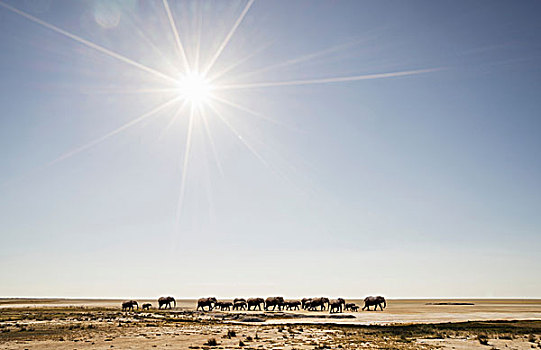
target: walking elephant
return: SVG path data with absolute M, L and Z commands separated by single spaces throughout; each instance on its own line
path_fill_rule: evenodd
M 330 313 L 334 313 L 339 312 L 337 313 L 342 313 L 343 309 L 343 307 L 345 304 L 345 300 L 342 298 L 337 298 L 339 299 L 334 299 L 329 302 L 329 309 Z
M 233 304 L 232 302 L 221 301 L 217 301 L 215 304 L 215 309 L 218 309 L 222 311 L 230 311 Z
M 284 298 L 282 297 L 268 297 L 265 301 L 265 312 L 266 310 L 267 312 L 272 305 L 272 311 L 274 311 L 277 305 L 280 312 L 284 303 Z
M 312 298 L 303 298 L 301 301 L 302 309 L 307 309 L 307 305 L 310 301 L 311 303 Z
M 301 301 L 297 300 L 286 300 L 284 303 L 285 309 L 288 310 L 299 310 L 301 305 Z
M 138 308 L 138 302 L 134 300 L 130 300 L 128 301 L 124 301 L 122 304 L 122 310 L 125 311 L 132 311 L 134 310 L 134 306 Z
M 150 310 L 150 309 L 152 306 L 152 304 L 148 303 L 144 303 L 146 304 L 142 304 L 142 310 Z
M 251 311 L 252 306 L 253 308 L 254 312 L 257 307 L 261 312 L 261 306 L 262 304 L 264 308 L 265 306 L 265 302 L 263 298 L 249 298 L 247 301 L 248 311 Z
M 349 311 L 356 307 L 357 307 L 357 309 L 359 308 L 355 305 L 357 304 L 351 303 L 346 303 L 345 306 L 345 311 Z
M 208 311 L 212 311 L 212 310 L 217 303 L 217 299 L 214 297 L 210 297 L 206 298 L 200 298 L 197 303 L 197 307 L 196 309 L 197 311 L 200 307 L 202 311 L 206 311 L 204 309 L 204 307 L 208 307 Z
M 245 299 L 240 300 L 234 299 L 237 301 L 234 301 L 233 306 L 233 310 L 245 310 L 247 307 L 247 303 Z
M 321 311 L 326 310 L 326 305 L 328 306 L 330 302 L 328 298 L 324 297 L 320 297 L 316 298 L 312 298 L 308 303 L 307 301 L 306 309 L 312 311 L 316 311 L 318 307 L 319 307 Z
M 171 308 L 172 310 L 171 303 L 174 303 L 175 308 L 176 306 L 176 301 L 174 297 L 169 296 L 165 297 L 161 297 L 158 299 L 159 309 L 161 309 L 163 305 L 166 310 L 168 306 L 170 310 Z
M 364 299 L 364 305 L 362 309 L 363 310 L 368 309 L 366 310 L 370 311 L 370 306 L 374 306 L 374 311 L 376 311 L 378 306 L 379 306 L 382 312 L 384 307 L 386 307 L 386 301 L 384 297 L 382 296 L 369 296 Z

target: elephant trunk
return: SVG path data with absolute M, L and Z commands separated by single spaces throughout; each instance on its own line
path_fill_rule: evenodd
M 174 299 L 173 300 L 175 309 L 176 307 L 176 300 Z
M 386 308 L 386 300 L 383 301 L 384 305 L 384 308 Z

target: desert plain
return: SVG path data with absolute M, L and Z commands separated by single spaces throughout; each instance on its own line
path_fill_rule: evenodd
M 418 299 L 412 300 L 389 300 L 384 311 L 365 311 L 330 314 L 326 311 L 295 310 L 291 311 L 196 311 L 196 300 L 177 300 L 177 305 L 170 310 L 157 310 L 157 300 L 138 300 L 140 305 L 148 301 L 153 304 L 152 310 L 121 311 L 121 300 L 75 299 L 32 299 L 0 298 L 0 349 L 252 349 L 497 349 L 541 349 L 541 300 L 507 299 L 451 300 Z M 362 300 L 346 300 L 362 306 Z

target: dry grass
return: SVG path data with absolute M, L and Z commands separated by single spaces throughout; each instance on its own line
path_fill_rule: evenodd
M 165 347 L 165 343 L 174 348 L 186 348 L 195 344 L 192 348 L 216 347 L 231 348 L 262 348 L 283 347 L 301 349 L 355 348 L 408 349 L 431 348 L 418 342 L 422 339 L 429 339 L 444 342 L 456 339 L 470 339 L 478 344 L 489 345 L 493 340 L 513 342 L 529 342 L 532 346 L 536 346 L 541 332 L 541 321 L 493 321 L 426 324 L 407 324 L 387 326 L 331 325 L 306 324 L 300 325 L 238 324 L 232 325 L 229 320 L 219 316 L 214 318 L 191 312 L 123 313 L 116 309 L 100 308 L 20 308 L 18 309 L 3 309 L 0 315 L 0 347 L 17 348 L 18 342 L 27 342 L 19 348 L 34 348 L 35 342 L 45 342 L 49 348 L 55 348 L 58 342 L 70 342 L 77 343 L 77 349 L 90 348 L 94 346 L 121 348 L 138 348 Z M 212 335 L 221 334 L 220 344 Z

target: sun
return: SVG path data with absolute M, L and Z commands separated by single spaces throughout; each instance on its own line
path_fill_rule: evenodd
M 179 96 L 185 100 L 193 105 L 200 105 L 209 102 L 212 96 L 212 91 L 214 88 L 210 81 L 206 79 L 204 75 L 198 72 L 192 72 L 186 74 L 179 79 L 177 83 L 177 87 Z

